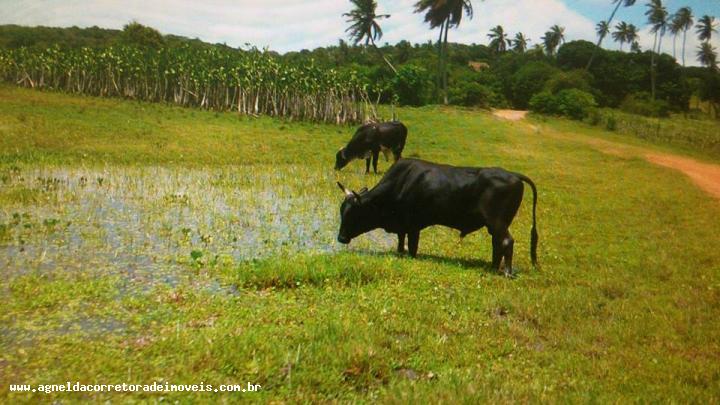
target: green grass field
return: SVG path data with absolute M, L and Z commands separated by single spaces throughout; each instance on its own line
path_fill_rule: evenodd
M 601 131 L 570 122 L 503 122 L 484 112 L 435 107 L 399 110 L 410 131 L 405 155 L 460 165 L 500 166 L 529 175 L 538 185 L 539 270 L 531 267 L 529 257 L 531 199 L 527 195 L 513 226 L 518 277 L 510 280 L 490 270 L 490 238 L 484 230 L 460 240 L 457 232 L 437 227 L 423 231 L 417 260 L 394 255 L 395 238 L 376 230 L 344 247 L 335 242 L 342 196 L 335 180 L 355 189 L 376 184 L 380 176 L 362 174 L 365 165 L 357 161 L 339 173 L 332 170 L 335 151 L 349 139 L 353 128 L 288 122 L 125 101 L 96 99 L 0 87 L 0 266 L 3 280 L 0 292 L 0 402 L 149 401 L 343 401 L 404 403 L 501 401 L 594 402 L 719 402 L 720 392 L 720 203 L 698 189 L 682 174 L 641 160 L 604 154 L 573 138 L 573 134 L 604 136 Z M 64 384 L 68 381 L 86 383 L 261 384 L 258 393 L 10 393 L 9 384 Z

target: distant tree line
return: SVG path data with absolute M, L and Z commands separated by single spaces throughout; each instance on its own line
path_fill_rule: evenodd
M 11 49 L 0 48 L 0 80 L 32 88 L 59 90 L 72 93 L 126 98 L 221 110 L 232 110 L 249 115 L 263 114 L 293 119 L 339 123 L 360 122 L 375 115 L 374 105 L 368 97 L 367 84 L 353 72 L 321 67 L 311 61 L 300 65 L 287 63 L 276 55 L 255 49 L 243 50 L 174 38 L 167 40 L 156 31 L 133 22 L 126 25 L 124 30 L 106 36 L 106 41 L 94 47 L 83 46 L 77 47 L 75 42 L 47 45 L 47 38 L 43 38 L 36 43 L 29 43 L 28 29 L 21 29 L 23 42 L 4 37 L 3 43 L 23 43 L 22 47 Z M 67 34 L 79 44 L 86 44 L 88 39 L 74 29 L 56 31 L 59 39 Z M 96 38 L 97 29 L 92 28 L 85 32 L 91 38 Z M 47 30 L 41 29 L 37 33 L 42 34 Z
M 598 44 L 582 41 L 566 41 L 563 26 L 553 25 L 537 42 L 520 32 L 510 34 L 501 26 L 494 27 L 487 35 L 488 44 L 458 44 L 447 41 L 448 30 L 459 25 L 463 15 L 473 17 L 471 1 L 452 1 L 444 9 L 431 0 L 417 2 L 415 11 L 422 14 L 431 28 L 439 28 L 438 41 L 418 44 L 402 41 L 394 45 L 380 45 L 382 30 L 379 22 L 391 16 L 376 13 L 377 2 L 370 0 L 351 0 L 350 10 L 342 16 L 347 20 L 349 43 L 341 38 L 336 45 L 280 54 L 266 50 L 261 53 L 281 65 L 296 68 L 309 66 L 357 81 L 356 101 L 361 100 L 372 116 L 374 103 L 390 103 L 417 106 L 441 102 L 463 106 L 529 108 L 543 100 L 552 103 L 546 111 L 570 109 L 567 104 L 577 101 L 583 105 L 620 108 L 647 115 L 663 116 L 672 111 L 688 111 L 693 94 L 713 105 L 718 105 L 720 76 L 714 50 L 708 41 L 716 31 L 713 17 L 704 16 L 695 23 L 690 9 L 685 6 L 670 16 L 659 0 L 651 0 L 647 7 L 648 22 L 657 38 L 653 50 L 641 50 L 637 40 L 638 28 L 623 21 L 612 23 L 621 6 L 631 7 L 636 3 L 631 0 L 614 0 L 613 15 L 597 24 Z M 0 26 L 0 49 L 57 50 L 100 49 L 109 47 L 128 46 L 157 52 L 182 47 L 198 50 L 242 54 L 254 51 L 231 48 L 223 44 L 209 44 L 198 40 L 160 34 L 151 28 L 132 22 L 122 30 L 63 28 Z M 672 56 L 659 53 L 661 41 L 667 30 L 676 39 L 681 38 L 680 59 L 685 60 L 686 33 L 694 27 L 703 44 L 697 52 L 698 58 L 706 67 L 684 67 Z M 607 35 L 622 45 L 630 44 L 630 52 L 606 50 L 598 46 Z M 193 103 L 203 106 L 203 97 L 199 96 Z M 207 62 L 196 58 L 195 63 L 202 65 Z

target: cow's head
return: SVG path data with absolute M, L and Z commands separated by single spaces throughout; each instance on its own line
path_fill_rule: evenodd
M 337 153 L 336 155 L 336 159 L 335 170 L 339 170 L 346 166 L 350 161 L 346 156 L 345 148 L 341 148 Z
M 359 193 L 346 188 L 339 182 L 336 183 L 343 192 L 345 196 L 340 208 L 341 222 L 337 240 L 341 243 L 349 244 L 352 239 L 374 228 L 373 223 L 375 222 L 372 217 L 373 211 L 372 207 L 368 207 L 362 196 L 367 192 L 367 188 L 363 188 Z

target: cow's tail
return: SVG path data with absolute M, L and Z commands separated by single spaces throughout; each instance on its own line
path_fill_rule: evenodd
M 531 179 L 524 175 L 517 173 L 515 173 L 520 179 L 528 184 L 532 188 L 533 194 L 533 219 L 531 231 L 531 248 L 530 253 L 533 266 L 537 266 L 537 246 L 539 238 L 536 228 L 536 215 L 537 195 L 537 191 L 536 187 L 534 183 Z

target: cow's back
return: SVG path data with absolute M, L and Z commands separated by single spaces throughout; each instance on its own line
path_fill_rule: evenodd
M 388 171 L 376 188 L 380 189 L 388 206 L 398 216 L 397 220 L 402 227 L 419 228 L 434 225 L 443 225 L 469 232 L 480 228 L 486 224 L 486 218 L 491 215 L 492 207 L 499 195 L 506 193 L 517 193 L 517 187 L 522 195 L 522 184 L 513 174 L 498 168 L 457 167 L 432 163 L 415 159 L 401 159 Z
M 407 137 L 407 129 L 404 124 L 398 121 L 393 121 L 391 122 L 385 122 L 378 125 L 378 131 L 380 136 L 380 140 L 382 144 L 391 145 L 393 146 L 398 145 L 404 145 Z

